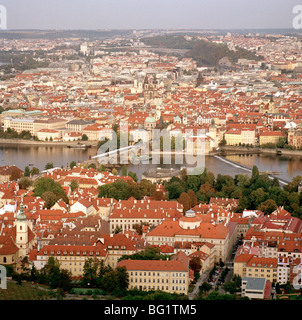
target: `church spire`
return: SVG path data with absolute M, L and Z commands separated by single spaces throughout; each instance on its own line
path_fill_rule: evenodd
M 20 208 L 19 212 L 17 216 L 17 220 L 21 221 L 22 220 L 26 220 L 27 218 L 25 214 L 24 214 L 23 199 L 22 199 L 20 204 Z

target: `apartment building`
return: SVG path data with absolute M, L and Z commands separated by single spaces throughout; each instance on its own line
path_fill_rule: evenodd
M 137 289 L 146 291 L 153 290 L 161 290 L 170 293 L 187 294 L 189 286 L 189 270 L 188 263 L 186 264 L 179 260 L 123 260 L 118 263 L 118 267 L 125 267 L 129 275 L 129 289 Z
M 283 258 L 295 259 L 300 258 L 298 259 L 302 258 L 302 250 L 301 241 L 290 240 L 282 239 L 279 244 L 278 247 L 278 256 L 280 259 Z
M 278 265 L 278 258 L 268 258 L 258 257 L 251 254 L 246 254 L 235 258 L 234 263 L 234 274 L 236 274 L 243 278 L 244 277 L 259 278 L 257 277 L 264 278 L 271 282 L 278 282 L 278 275 L 277 271 Z
M 53 257 L 58 260 L 61 269 L 66 269 L 71 272 L 72 276 L 78 277 L 83 275 L 83 271 L 84 265 L 86 260 L 90 258 L 97 259 L 98 261 L 105 260 L 106 254 L 101 243 L 95 245 L 47 245 L 42 248 L 33 255 L 32 253 L 31 257 L 32 261 L 38 270 L 42 269 L 47 263 L 49 258 Z
M 6 117 L 3 119 L 4 127 L 4 131 L 7 131 L 9 128 L 14 130 L 19 133 L 23 131 L 28 131 L 33 135 L 37 135 L 37 132 L 44 129 L 50 129 L 52 130 L 64 128 L 67 122 L 67 120 L 63 119 L 38 119 L 27 117 L 29 118 L 10 117 Z
M 264 132 L 259 135 L 259 146 L 264 145 L 268 143 L 272 143 L 274 144 L 278 143 L 281 138 L 282 138 L 286 139 L 286 135 L 283 132 L 279 131 L 267 131 L 269 132 Z
M 254 130 L 244 129 L 238 129 L 234 128 L 227 131 L 226 131 L 224 136 L 226 141 L 226 144 L 232 146 L 238 146 L 243 144 L 247 145 L 247 144 L 251 145 L 255 145 L 256 141 L 256 134 Z
M 286 284 L 289 280 L 290 282 L 290 277 L 291 263 L 290 259 L 286 258 L 282 257 L 284 258 L 278 258 L 278 280 L 279 284 Z

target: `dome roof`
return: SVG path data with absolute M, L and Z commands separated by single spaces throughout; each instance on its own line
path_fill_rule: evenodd
M 148 116 L 145 120 L 145 122 L 151 123 L 156 121 L 154 117 L 150 116 Z

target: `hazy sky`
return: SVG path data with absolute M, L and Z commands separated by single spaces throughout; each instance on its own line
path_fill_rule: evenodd
M 298 0 L 0 0 L 0 4 L 5 6 L 7 10 L 7 23 L 8 29 L 118 29 L 176 28 L 225 29 L 272 28 L 292 28 L 292 21 L 295 16 L 292 12 L 294 6 L 300 4 Z

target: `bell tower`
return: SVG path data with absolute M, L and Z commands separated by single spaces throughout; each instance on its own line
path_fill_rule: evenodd
M 19 257 L 23 257 L 27 255 L 28 253 L 28 227 L 29 227 L 27 218 L 25 214 L 24 213 L 23 203 L 21 200 L 20 209 L 15 220 L 16 234 L 16 245 L 19 249 Z

